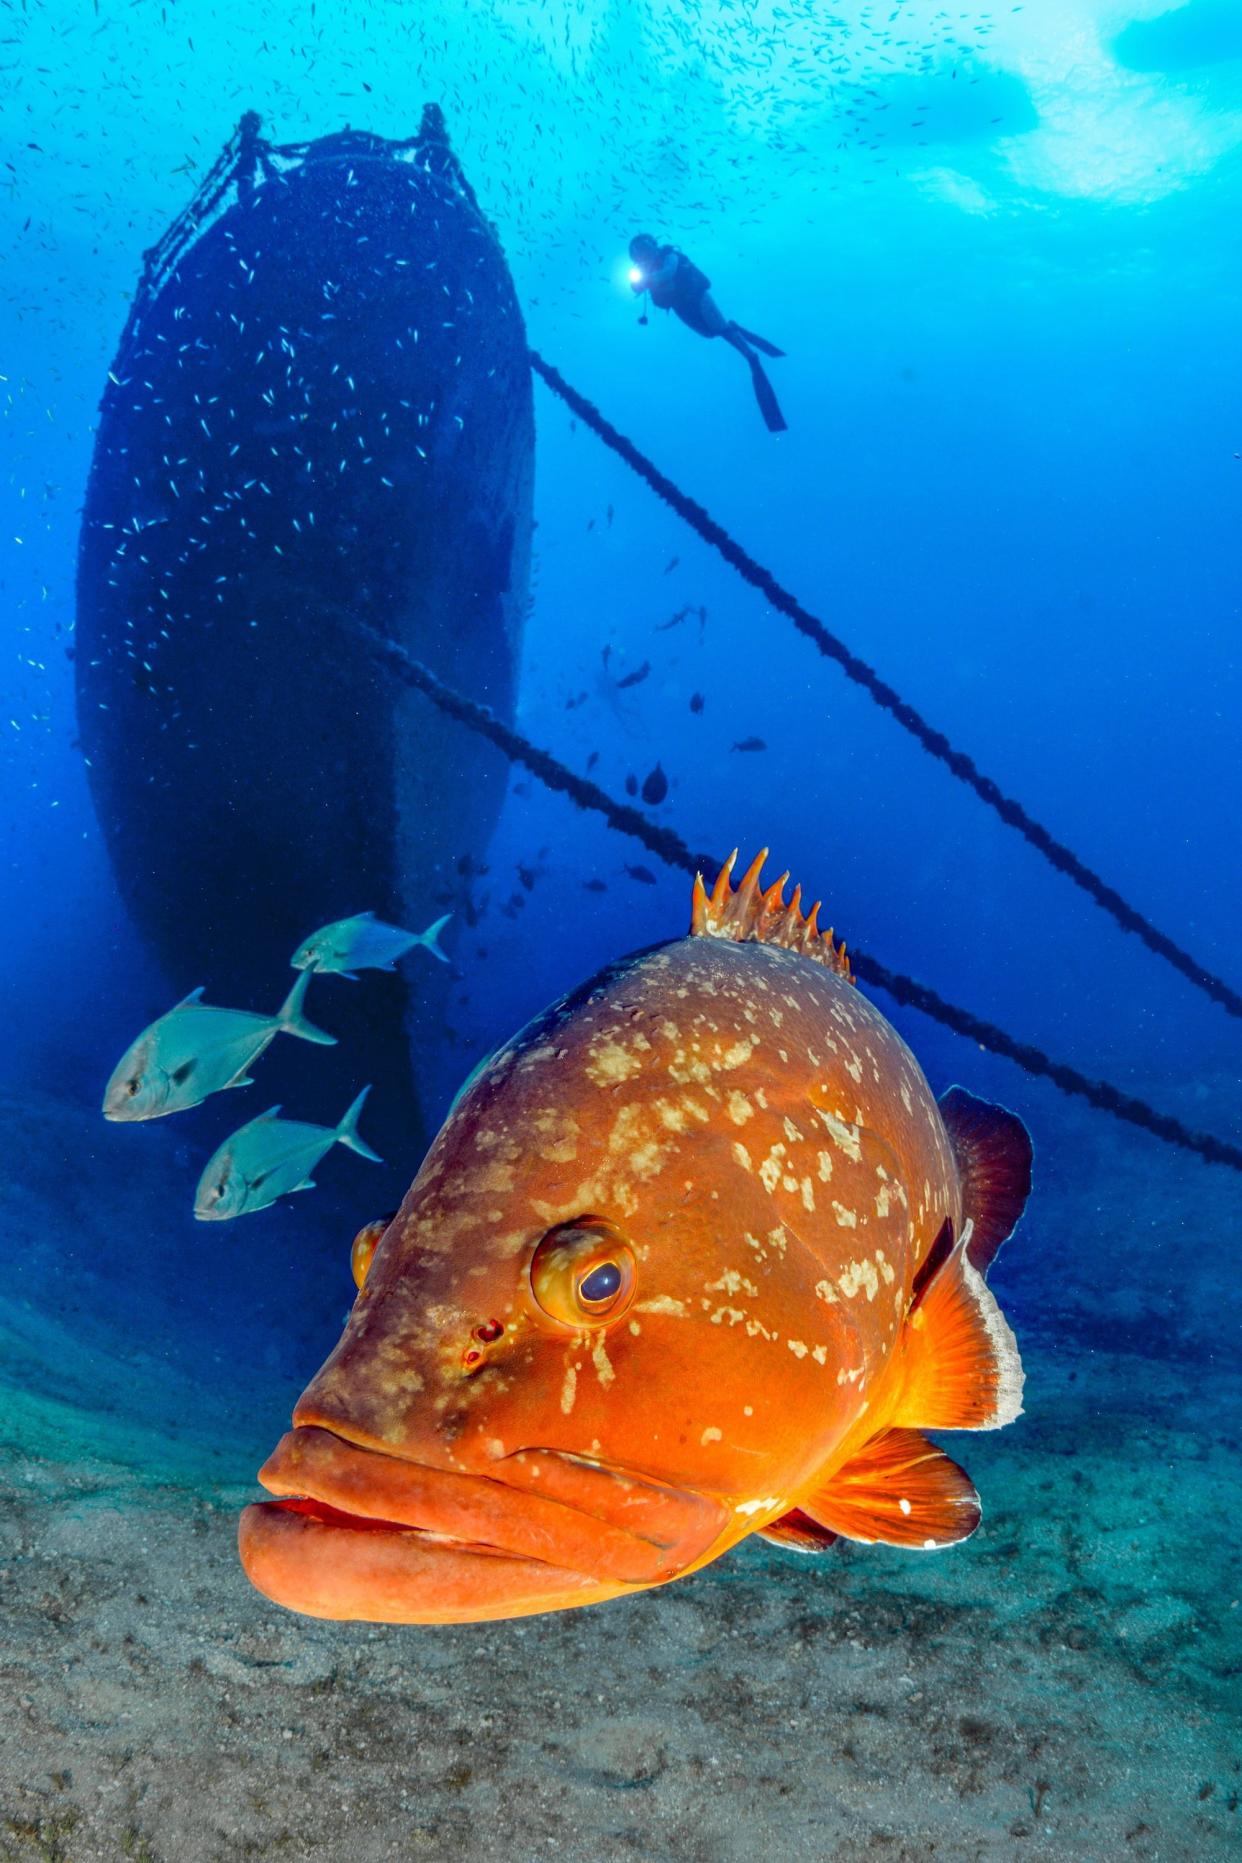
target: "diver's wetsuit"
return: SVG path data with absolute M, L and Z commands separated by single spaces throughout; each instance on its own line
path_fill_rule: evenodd
M 704 337 L 722 337 L 748 359 L 756 396 L 766 426 L 775 433 L 788 427 L 757 352 L 780 358 L 785 352 L 725 317 L 711 296 L 711 281 L 702 270 L 677 249 L 668 244 L 659 249 L 657 266 L 647 269 L 632 287 L 636 294 L 648 291 L 656 307 L 671 310 L 689 327 Z

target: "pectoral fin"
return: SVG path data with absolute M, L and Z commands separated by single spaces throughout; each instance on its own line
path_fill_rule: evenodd
M 923 1269 L 915 1276 L 914 1295 L 900 1335 L 894 1373 L 901 1383 L 892 1416 L 895 1423 L 922 1429 L 987 1429 L 1003 1427 L 1021 1414 L 1023 1373 L 1016 1341 L 995 1299 L 973 1261 L 973 1225 L 968 1221 L 962 1236 L 943 1254 L 938 1237 L 925 1265 L 932 1271 L 925 1279 Z
M 803 1498 L 801 1511 L 830 1531 L 856 1541 L 930 1550 L 957 1543 L 972 1535 L 982 1515 L 974 1486 L 961 1468 L 918 1431 L 891 1428 L 878 1434 L 828 1479 L 823 1488 Z
M 839 1535 L 825 1527 L 801 1509 L 796 1508 L 758 1531 L 758 1537 L 785 1550 L 805 1555 L 818 1555 L 835 1543 Z

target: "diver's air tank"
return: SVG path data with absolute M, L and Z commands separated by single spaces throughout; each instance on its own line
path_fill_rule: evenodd
M 290 150 L 260 142 L 251 116 L 191 210 L 152 255 L 104 395 L 85 507 L 78 571 L 77 708 L 94 798 L 122 895 L 177 992 L 205 983 L 208 1000 L 266 1010 L 289 986 L 288 954 L 318 924 L 366 909 L 416 930 L 446 910 L 462 858 L 481 854 L 502 800 L 507 769 L 498 754 L 375 665 L 344 625 L 358 619 L 398 641 L 453 686 L 511 718 L 529 571 L 534 421 L 524 326 L 503 253 L 449 147 L 440 110 L 428 105 L 418 137 L 403 145 L 351 130 Z M 306 1086 L 288 1112 L 321 1119 L 362 1079 L 378 1083 L 363 1125 L 404 1182 L 421 1135 L 417 1101 L 419 1033 L 442 1022 L 447 969 L 415 951 L 398 973 L 316 985 L 308 1010 L 343 1037 L 338 1051 L 295 1049 Z

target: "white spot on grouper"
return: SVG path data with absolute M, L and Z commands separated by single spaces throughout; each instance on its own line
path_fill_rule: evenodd
M 522 1055 L 517 1071 L 524 1072 L 551 1059 L 563 1057 L 565 1051 L 557 1048 L 554 1044 L 546 1044 L 528 1050 Z
M 753 1297 L 757 1297 L 759 1291 L 756 1285 L 737 1270 L 726 1268 L 717 1282 L 704 1285 L 706 1292 L 720 1291 L 731 1296 L 742 1290 Z
M 571 1163 L 577 1158 L 578 1123 L 571 1117 L 552 1108 L 535 1115 L 533 1126 L 539 1140 L 537 1148 L 539 1156 L 548 1163 Z
M 636 1036 L 633 1047 L 628 1048 L 615 1040 L 604 1041 L 590 1052 L 584 1071 L 594 1084 L 602 1086 L 622 1083 L 641 1071 L 642 1063 L 636 1050 L 640 1046 L 649 1047 L 645 1037 Z
M 700 1440 L 702 1446 L 722 1440 L 722 1432 L 718 1427 L 710 1426 L 703 1430 Z
M 577 1370 L 575 1366 L 571 1364 L 566 1367 L 560 1399 L 560 1407 L 563 1414 L 567 1416 L 571 1413 L 574 1406 L 576 1391 Z
M 838 1286 L 847 1298 L 852 1298 L 861 1287 L 865 1290 L 868 1301 L 873 1301 L 879 1285 L 879 1278 L 875 1265 L 870 1260 L 864 1259 L 848 1266 L 838 1278 Z
M 721 1055 L 719 1065 L 724 1071 L 731 1071 L 743 1065 L 750 1060 L 754 1048 L 759 1045 L 759 1037 L 751 1036 L 734 1043 Z
M 629 1159 L 629 1165 L 641 1182 L 645 1182 L 658 1173 L 662 1167 L 665 1155 L 664 1149 L 654 1142 L 650 1142 L 631 1153 Z
M 854 1163 L 861 1162 L 861 1145 L 858 1133 L 831 1113 L 821 1109 L 817 1109 L 819 1117 L 840 1150 Z
M 759 1167 L 759 1175 L 766 1190 L 771 1194 L 782 1179 L 782 1168 L 779 1160 L 786 1155 L 787 1148 L 783 1143 L 777 1142 L 771 1148 L 769 1155 Z
M 489 1163 L 476 1171 L 472 1178 L 472 1186 L 476 1192 L 492 1192 L 500 1195 L 510 1192 L 514 1187 L 514 1165 L 493 1158 Z

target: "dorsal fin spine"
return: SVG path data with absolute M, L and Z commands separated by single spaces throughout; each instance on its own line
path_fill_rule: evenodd
M 760 850 L 743 876 L 733 903 L 735 910 L 743 917 L 749 917 L 752 912 L 756 895 L 759 891 L 759 877 L 769 850 L 765 848 Z
M 852 983 L 844 942 L 835 946 L 832 929 L 822 933 L 818 925 L 819 900 L 805 916 L 801 910 L 802 888 L 796 885 L 789 903 L 784 900 L 784 889 L 790 877 L 787 871 L 765 890 L 760 887 L 760 876 L 768 851 L 762 849 L 734 889 L 730 879 L 737 857 L 736 849 L 722 867 L 709 895 L 701 874 L 696 875 L 692 898 L 691 935 L 726 939 L 735 942 L 753 941 L 777 945 L 812 958 Z

